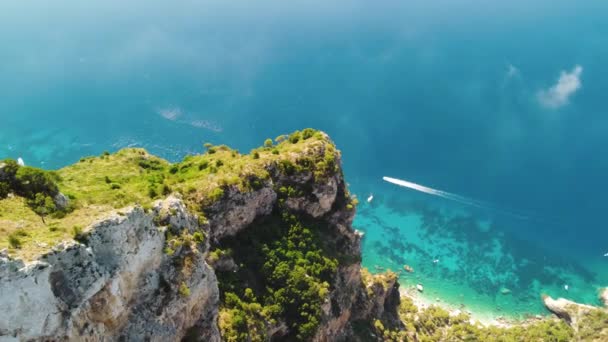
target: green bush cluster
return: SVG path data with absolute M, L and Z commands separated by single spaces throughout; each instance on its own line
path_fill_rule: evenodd
M 314 136 L 317 132 L 318 131 L 311 128 L 307 128 L 301 131 L 296 131 L 291 134 L 287 138 L 289 142 L 293 144 L 298 143 L 302 138 L 302 140 L 306 140 Z M 279 137 L 276 138 L 279 139 Z
M 10 247 L 16 249 L 21 248 L 22 244 L 21 237 L 27 237 L 29 234 L 23 230 L 19 229 L 9 235 L 9 243 Z
M 275 140 L 276 143 L 280 143 L 288 139 L 288 136 L 286 135 L 280 135 L 276 137 Z
M 229 248 L 224 250 L 225 249 L 216 248 L 208 254 L 207 261 L 211 264 L 212 264 L 218 261 L 221 257 L 226 256 L 231 256 L 233 255 L 233 251 Z
M 399 309 L 399 313 L 404 329 L 392 330 L 384 328 L 381 323 L 370 324 L 374 334 L 381 336 L 384 341 L 401 341 L 412 340 L 424 342 L 455 341 L 486 341 L 490 342 L 525 341 L 548 341 L 563 342 L 575 340 L 587 341 L 587 339 L 576 336 L 573 329 L 561 320 L 546 319 L 521 325 L 515 325 L 510 327 L 486 326 L 476 323 L 472 323 L 469 315 L 462 313 L 455 315 L 451 315 L 445 310 L 437 306 L 432 306 L 423 309 L 417 308 L 409 297 L 402 297 Z M 362 336 L 369 335 L 369 330 L 358 329 Z
M 182 282 L 178 290 L 179 294 L 183 297 L 186 297 L 190 296 L 191 290 L 190 292 L 190 288 L 184 283 L 186 282 Z
M 157 159 L 145 158 L 142 157 L 138 162 L 138 164 L 142 169 L 158 171 L 163 170 L 163 166 L 161 162 Z
M 148 192 L 147 190 L 148 195 L 152 200 L 158 197 L 160 193 L 164 193 L 165 187 L 164 189 L 165 183 L 165 174 L 159 173 L 154 172 L 149 174 L 146 176 L 147 184 Z M 170 188 L 168 188 L 168 192 L 170 193 Z
M 205 236 L 203 232 L 197 231 L 192 236 L 193 240 L 198 244 L 200 244 L 204 242 Z
M 601 336 L 602 341 L 608 341 L 608 312 L 601 310 L 592 310 L 583 314 L 581 319 L 578 324 L 578 330 L 577 337 L 582 341 L 593 340 L 597 340 Z
M 245 288 L 243 300 L 233 293 L 226 293 L 225 298 L 225 307 L 221 309 L 218 321 L 223 341 L 234 342 L 247 341 L 258 342 L 267 341 L 266 330 L 265 323 L 268 315 L 260 303 L 258 303 L 257 299 L 250 288 Z
M 320 241 L 314 230 L 307 228 L 294 215 L 284 212 L 256 226 L 255 231 L 245 236 L 236 237 L 232 243 L 239 247 L 234 257 L 236 262 L 242 264 L 239 272 L 219 272 L 220 287 L 224 301 L 223 313 L 220 317 L 220 325 L 224 339 L 233 341 L 254 340 L 264 340 L 264 324 L 275 324 L 280 321 L 286 323 L 290 330 L 289 340 L 308 340 L 316 333 L 321 315 L 321 306 L 329 294 L 330 282 L 337 269 L 338 263 L 336 259 L 327 257 L 328 253 L 322 250 Z M 254 280 L 251 273 L 255 271 Z
M 3 166 L 0 176 L 0 199 L 6 198 L 10 193 L 26 198 L 26 202 L 30 208 L 44 219 L 44 216 L 52 214 L 65 215 L 64 210 L 69 210 L 69 208 L 61 209 L 57 207 L 53 200 L 59 193 L 56 181 L 58 177 L 55 173 L 32 167 L 18 165 L 16 161 L 8 159 L 2 162 Z
M 279 196 L 282 198 L 290 198 L 303 196 L 303 194 L 302 190 L 296 190 L 294 187 L 290 186 L 284 187 L 286 186 L 281 186 L 279 189 Z
M 208 195 L 208 200 L 212 203 L 216 202 L 224 196 L 224 191 L 222 188 L 218 187 L 215 187 Z

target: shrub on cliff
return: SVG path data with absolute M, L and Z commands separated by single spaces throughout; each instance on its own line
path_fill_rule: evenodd
M 16 249 L 21 248 L 22 244 L 22 243 L 18 235 L 14 233 L 12 234 L 10 234 L 8 239 L 10 247 Z
M 8 183 L 0 181 L 0 199 L 3 199 L 7 197 L 10 192 L 10 188 Z
M 27 201 L 28 205 L 32 208 L 33 211 L 44 219 L 45 216 L 54 212 L 56 209 L 55 203 L 53 201 L 50 197 L 45 195 L 42 193 L 36 193 L 35 198 Z
M 296 216 L 284 212 L 255 227 L 257 232 L 248 236 L 240 236 L 233 242 L 239 246 L 234 256 L 236 263 L 241 263 L 241 267 L 237 273 L 229 272 L 219 272 L 220 289 L 225 297 L 225 305 L 220 315 L 220 327 L 224 336 L 239 336 L 256 341 L 259 333 L 266 330 L 255 328 L 259 325 L 263 326 L 264 322 L 285 322 L 290 331 L 288 340 L 308 340 L 316 333 L 321 317 L 321 307 L 329 295 L 330 282 L 337 269 L 338 263 L 336 259 L 328 257 L 328 252 L 320 249 L 320 239 L 316 234 L 317 229 L 309 229 L 302 224 Z M 255 280 L 251 280 L 251 270 L 255 270 Z
M 303 130 L 302 129 L 301 136 L 302 134 L 302 139 L 305 140 L 309 139 L 309 138 L 313 137 L 316 132 L 317 131 L 311 128 L 307 128 Z
M 24 197 L 28 206 L 36 213 L 42 217 L 44 222 L 44 216 L 56 212 L 57 209 L 53 199 L 59 192 L 58 188 L 54 180 L 58 177 L 54 173 L 31 167 L 25 166 L 20 166 L 13 160 L 6 160 L 2 169 L 2 179 L 0 182 L 0 199 L 7 197 L 8 193 L 12 192 L 19 196 Z
M 300 140 L 301 136 L 299 131 L 297 131 L 289 135 L 288 139 L 290 143 L 295 144 Z
M 567 324 L 559 320 L 548 319 L 523 325 L 515 325 L 510 327 L 484 326 L 477 323 L 471 323 L 470 316 L 464 313 L 456 315 L 451 315 L 445 310 L 436 306 L 431 306 L 427 308 L 417 308 L 409 297 L 402 297 L 399 309 L 399 315 L 405 329 L 399 330 L 381 330 L 375 327 L 375 333 L 384 336 L 384 341 L 402 341 L 406 336 L 415 337 L 414 340 L 423 341 L 487 341 L 491 342 L 506 341 L 548 341 L 565 342 L 573 340 L 574 332 Z
M 26 198 L 33 199 L 38 193 L 50 196 L 54 196 L 59 192 L 57 186 L 51 177 L 49 173 L 37 168 L 29 167 L 20 167 L 15 175 L 14 189 L 16 193 Z

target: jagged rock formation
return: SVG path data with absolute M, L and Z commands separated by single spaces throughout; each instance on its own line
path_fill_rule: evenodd
M 204 155 L 186 157 L 181 163 L 171 164 L 140 149 L 129 149 L 96 157 L 83 158 L 79 163 L 58 171 L 56 175 L 46 175 L 40 170 L 34 172 L 52 191 L 55 212 L 33 211 L 32 205 L 5 186 L 0 202 L 11 214 L 0 218 L 0 224 L 7 225 L 11 235 L 0 236 L 0 242 L 11 248 L 0 251 L 0 341 L 41 341 L 54 340 L 95 341 L 221 341 L 223 331 L 236 332 L 235 340 L 271 340 L 354 341 L 415 339 L 431 331 L 429 315 L 442 314 L 442 331 L 448 331 L 451 324 L 464 324 L 466 317 L 449 318 L 447 314 L 414 312 L 410 304 L 404 316 L 427 318 L 406 323 L 398 311 L 400 304 L 399 285 L 395 274 L 371 275 L 361 268 L 360 235 L 352 227 L 357 201 L 350 196 L 342 173 L 340 154 L 326 134 L 309 129 L 281 138 L 277 144 L 254 150 L 246 156 L 224 146 L 210 147 Z M 605 334 L 593 323 L 605 319 L 605 311 L 562 300 L 545 299 L 546 306 L 573 324 L 596 327 L 583 334 Z M 246 264 L 249 256 L 238 250 L 253 251 L 238 242 L 254 242 L 261 227 L 270 232 L 255 252 L 265 257 L 281 255 L 273 260 L 290 266 L 269 268 L 278 274 L 267 275 L 266 265 Z M 314 303 L 280 296 L 281 287 L 268 290 L 272 277 L 288 274 L 291 288 L 311 290 Z M 229 300 L 223 277 L 238 274 L 250 282 Z M 309 317 L 307 334 L 300 332 L 296 322 Z M 6 177 L 4 163 L 0 163 L 0 182 Z M 231 316 L 230 310 L 243 311 L 245 316 Z M 290 260 L 284 251 L 301 253 Z M 237 250 L 233 254 L 221 249 L 227 246 Z M 278 222 L 284 225 L 276 229 L 267 227 Z M 605 303 L 608 299 L 607 290 L 601 294 Z M 47 239 L 44 244 L 35 240 L 41 236 Z M 73 239 L 65 239 L 73 229 Z M 299 267 L 306 271 L 290 273 Z M 39 191 L 35 188 L 29 202 Z M 222 322 L 230 328 L 223 330 Z
M 590 311 L 598 309 L 597 308 L 589 305 L 578 304 L 578 303 L 562 298 L 554 299 L 548 296 L 543 298 L 543 301 L 548 310 L 552 312 L 559 317 L 565 320 L 570 324 L 574 326 L 577 326 L 580 320 L 580 316 Z
M 246 188 L 225 183 L 212 202 L 207 192 L 194 192 L 187 200 L 178 193 L 157 201 L 150 207 L 134 205 L 107 212 L 98 220 L 77 232 L 75 239 L 62 242 L 33 261 L 27 263 L 9 256 L 5 249 L 0 256 L 0 341 L 23 340 L 84 340 L 91 341 L 114 340 L 178 341 L 184 338 L 201 341 L 221 341 L 217 320 L 220 300 L 216 271 L 236 270 L 239 266 L 229 257 L 223 256 L 208 264 L 206 260 L 212 248 L 224 239 L 247 231 L 255 221 L 271 214 L 280 203 L 288 211 L 328 227 L 323 239 L 343 258 L 331 279 L 330 290 L 323 305 L 319 325 L 311 340 L 322 341 L 346 339 L 352 335 L 351 322 L 372 317 L 390 317 L 398 304 L 398 286 L 394 279 L 388 286 L 376 285 L 367 290 L 361 281 L 360 250 L 360 237 L 351 227 L 355 211 L 342 174 L 340 157 L 326 135 L 319 133 L 315 138 L 296 144 L 297 138 L 288 145 L 309 147 L 279 155 L 268 150 L 269 161 L 263 165 L 268 177 L 252 177 L 256 187 Z M 124 152 L 124 160 L 137 162 L 145 170 L 164 168 L 163 162 L 155 160 L 141 151 Z M 267 336 L 287 336 L 291 328 L 281 322 L 268 326 Z M 299 190 L 279 201 L 278 190 L 286 188 Z M 106 175 L 102 184 L 113 182 L 120 174 Z M 55 201 L 67 207 L 67 196 L 57 195 Z M 294 164 L 280 162 L 285 158 L 305 166 L 292 169 Z M 316 168 L 309 165 L 316 158 L 322 160 Z M 105 163 L 113 157 L 104 155 L 98 163 Z M 216 168 L 222 164 L 214 161 Z
M 581 304 L 562 298 L 554 299 L 548 296 L 544 296 L 543 301 L 548 310 L 564 320 L 574 329 L 578 340 L 587 341 L 603 341 L 608 340 L 608 308 L 599 307 Z M 603 289 L 600 293 L 600 298 L 605 304 L 608 289 Z
M 126 338 L 130 340 L 179 341 L 189 328 L 197 324 L 208 327 L 208 341 L 220 341 L 219 333 L 215 324 L 219 296 L 214 272 L 204 261 L 205 247 L 188 248 L 184 247 L 171 256 L 163 252 L 166 241 L 164 229 L 196 230 L 196 219 L 188 214 L 181 200 L 171 197 L 162 202 L 157 202 L 154 210 L 147 213 L 140 207 L 127 208 L 92 225 L 81 243 L 75 241 L 62 243 L 36 261 L 27 265 L 18 260 L 13 260 L 4 255 L 0 260 L 0 340 L 85 339 L 91 341 Z M 180 284 L 188 288 L 188 297 L 180 294 Z M 160 226 L 154 222 L 159 216 L 166 225 Z M 188 268 L 181 262 L 187 258 L 191 260 Z

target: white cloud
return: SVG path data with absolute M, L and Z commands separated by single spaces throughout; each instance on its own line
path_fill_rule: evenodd
M 569 72 L 565 71 L 561 71 L 559 79 L 555 85 L 548 89 L 539 91 L 538 95 L 538 99 L 542 105 L 548 108 L 553 108 L 553 109 L 561 107 L 569 103 L 569 99 L 574 93 L 580 89 L 581 85 L 581 79 L 580 79 L 583 69 L 581 65 L 576 65 L 573 70 Z

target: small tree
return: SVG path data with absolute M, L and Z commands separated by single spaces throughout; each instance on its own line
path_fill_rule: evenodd
M 33 200 L 28 200 L 28 204 L 32 209 L 35 213 L 39 215 L 44 223 L 45 223 L 44 217 L 49 214 L 53 213 L 56 209 L 55 203 L 53 202 L 52 198 L 42 193 L 37 193 Z
M 273 146 L 273 143 L 271 139 L 266 139 L 264 142 L 264 147 L 269 148 Z

